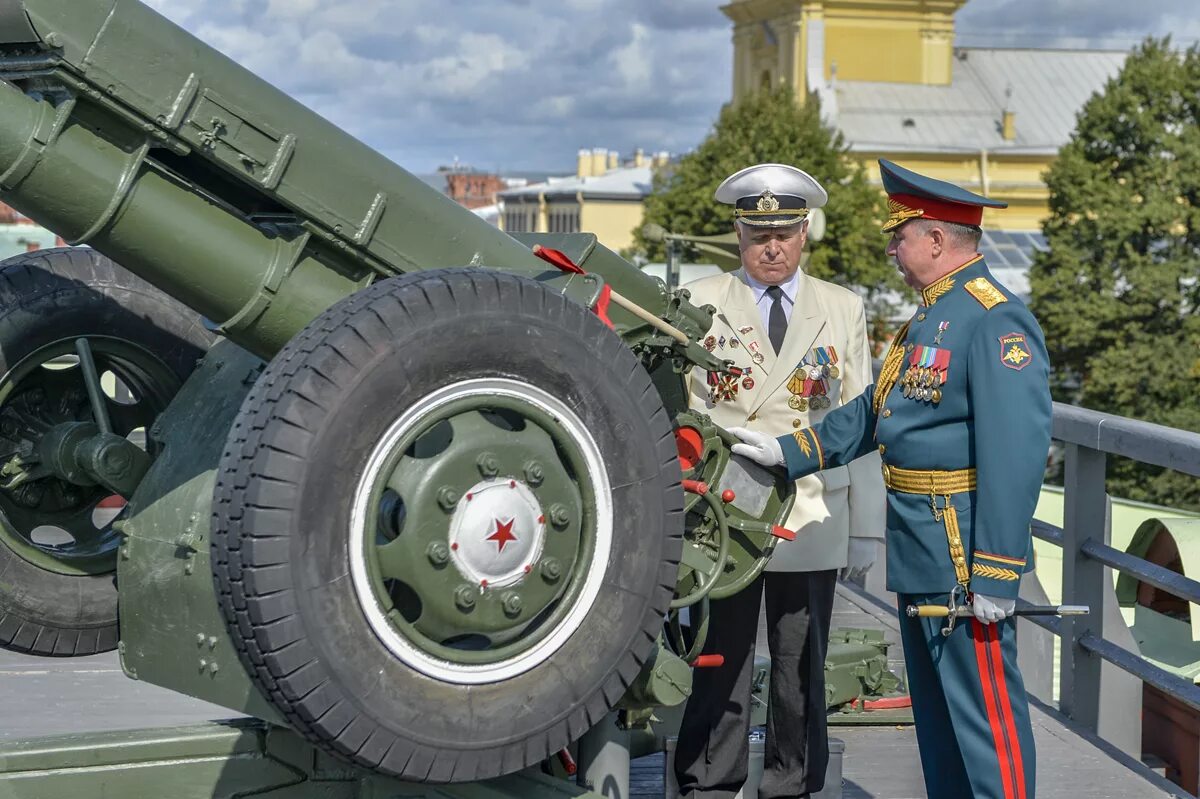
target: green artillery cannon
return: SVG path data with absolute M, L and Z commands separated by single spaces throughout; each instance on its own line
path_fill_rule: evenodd
M 378 774 L 435 782 L 478 780 L 518 771 L 559 751 L 618 706 L 635 721 L 688 695 L 691 661 L 702 645 L 706 601 L 738 591 L 762 571 L 793 497 L 776 477 L 730 456 L 727 434 L 687 408 L 686 370 L 730 371 L 698 342 L 711 317 L 583 234 L 510 238 L 134 0 L 1 0 L 0 5 L 0 198 L 83 249 L 48 251 L 10 260 L 0 275 L 0 646 L 43 655 L 81 655 L 117 648 L 129 675 L 291 728 L 320 748 Z M 691 606 L 694 635 L 685 634 L 675 614 Z

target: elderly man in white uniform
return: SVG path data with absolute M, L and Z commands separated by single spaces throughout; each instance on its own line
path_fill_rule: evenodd
M 785 525 L 797 534 L 795 542 L 780 542 L 766 573 L 739 595 L 713 602 L 706 652 L 725 656 L 722 667 L 698 670 L 681 728 L 675 763 L 681 797 L 733 799 L 747 777 L 749 699 L 758 616 L 764 592 L 772 665 L 764 771 L 759 798 L 806 797 L 822 789 L 828 758 L 824 688 L 824 667 L 837 574 L 860 578 L 873 564 L 877 540 L 884 535 L 885 494 L 877 455 L 797 481 L 797 500 Z M 738 380 L 694 370 L 690 382 L 692 408 L 706 412 L 722 427 L 748 429 L 774 436 L 788 434 L 819 421 L 828 410 L 850 401 L 872 383 L 871 358 L 862 299 L 847 289 L 805 275 L 798 269 L 807 238 L 809 209 L 823 207 L 828 195 L 818 182 L 800 169 L 780 164 L 761 164 L 738 171 L 719 186 L 715 199 L 733 205 L 742 269 L 689 284 L 693 303 L 718 309 L 704 345 L 745 370 Z

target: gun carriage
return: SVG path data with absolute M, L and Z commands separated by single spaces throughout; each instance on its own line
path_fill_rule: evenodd
M 739 590 L 759 574 L 783 530 L 791 487 L 729 454 L 727 434 L 688 409 L 684 375 L 692 367 L 728 373 L 729 367 L 698 343 L 711 317 L 584 234 L 509 237 L 135 0 L 3 0 L 0 4 L 0 198 L 81 248 L 20 255 L 0 269 L 0 645 L 42 655 L 82 655 L 117 648 L 129 675 L 289 727 L 323 749 L 374 773 L 433 783 L 477 780 L 518 771 L 560 751 L 616 707 L 631 726 L 646 723 L 654 707 L 682 702 L 704 634 L 706 601 Z M 678 622 L 684 607 L 693 609 L 690 630 Z

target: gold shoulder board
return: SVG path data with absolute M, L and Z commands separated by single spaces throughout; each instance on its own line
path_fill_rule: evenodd
M 967 282 L 963 287 L 986 309 L 990 309 L 996 305 L 1006 302 L 1008 298 L 989 281 L 983 277 L 979 277 Z

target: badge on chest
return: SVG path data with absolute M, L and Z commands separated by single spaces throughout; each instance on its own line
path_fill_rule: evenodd
M 921 345 L 916 345 L 910 354 L 908 368 L 901 381 L 903 396 L 910 399 L 938 404 L 943 397 L 942 386 L 948 381 L 948 371 L 951 360 L 951 351 L 944 348 Z
M 740 390 L 750 391 L 755 387 L 755 381 L 753 374 L 753 367 L 745 367 L 743 368 L 735 368 L 733 374 L 727 374 L 709 371 L 707 375 L 707 383 L 709 390 L 709 402 L 713 404 L 737 400 Z
M 796 411 L 821 410 L 831 407 L 832 403 L 828 396 L 830 392 L 830 381 L 839 378 L 840 372 L 836 350 L 832 347 L 818 347 L 813 349 L 795 366 L 786 386 L 792 395 L 788 401 L 789 407 Z

